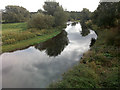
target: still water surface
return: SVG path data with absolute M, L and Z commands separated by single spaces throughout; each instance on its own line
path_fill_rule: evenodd
M 48 87 L 49 84 L 57 80 L 62 78 L 62 74 L 78 62 L 84 53 L 90 49 L 90 45 L 92 37 L 93 38 L 97 39 L 97 36 L 94 31 L 90 30 L 90 32 L 88 35 L 84 36 L 83 37 L 81 33 L 82 31 L 81 26 L 78 22 L 78 24 L 74 25 L 71 24 L 67 26 L 67 28 L 60 33 L 60 34 L 53 38 L 47 41 L 28 48 L 23 50 L 20 50 L 8 53 L 3 53 L 0 57 L 2 57 L 2 87 L 5 88 L 41 88 Z

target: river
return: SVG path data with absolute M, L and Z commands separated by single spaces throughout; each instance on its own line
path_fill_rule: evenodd
M 83 37 L 81 33 L 82 31 L 80 23 L 78 23 L 74 25 L 70 24 L 66 27 L 67 28 L 60 33 L 60 34 L 55 37 L 44 42 L 30 47 L 23 50 L 19 50 L 12 52 L 3 53 L 0 57 L 1 58 L 2 56 L 2 87 L 5 88 L 43 88 L 48 87 L 51 83 L 56 81 L 60 79 L 62 79 L 62 74 L 68 70 L 70 68 L 79 62 L 80 58 L 84 55 L 82 54 L 86 52 L 90 49 L 91 39 L 93 38 L 97 39 L 97 36 L 94 31 L 90 30 L 90 32 L 88 35 L 84 36 Z

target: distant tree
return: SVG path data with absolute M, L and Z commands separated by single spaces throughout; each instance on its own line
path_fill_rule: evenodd
M 80 20 L 80 16 L 81 12 L 72 11 L 67 13 L 69 13 L 69 18 L 70 22 L 72 20 Z
M 56 2 L 46 1 L 44 5 L 43 6 L 44 9 L 47 13 L 48 14 L 53 16 L 55 12 L 59 6 L 59 3 Z
M 67 12 L 65 12 L 63 8 L 61 8 L 63 7 L 58 4 L 60 3 L 48 1 L 44 3 L 46 4 L 43 6 L 43 7 L 48 15 L 51 15 L 55 17 L 55 22 L 54 26 L 60 26 L 64 25 L 67 21 L 68 20 L 68 16 Z
M 37 12 L 37 13 L 41 13 L 46 14 L 46 11 L 45 11 L 41 9 L 40 8 Z
M 68 13 L 63 11 L 62 9 L 60 10 L 55 11 L 54 15 L 55 19 L 55 26 L 63 26 L 68 20 Z
M 86 22 L 88 22 L 89 21 L 91 16 L 91 11 L 90 13 L 89 9 L 83 8 L 83 9 L 80 14 L 80 21 L 82 29 L 82 34 L 81 32 L 82 36 L 85 36 L 89 34 L 90 32 L 86 24 Z
M 52 27 L 54 23 L 54 17 L 50 15 L 45 15 L 41 13 L 37 13 L 37 14 L 32 15 L 31 19 L 27 22 L 29 28 L 34 28 L 43 29 Z
M 83 8 L 83 10 L 81 12 L 80 17 L 81 23 L 85 23 L 86 21 L 90 20 L 91 15 L 91 11 L 90 13 L 89 9 Z
M 29 10 L 28 12 L 25 8 L 18 6 L 13 6 L 9 5 L 11 6 L 6 6 L 5 8 L 5 12 L 4 10 L 2 17 L 3 15 L 3 21 L 8 22 L 22 22 L 26 21 L 29 17 L 30 13 L 29 15 Z

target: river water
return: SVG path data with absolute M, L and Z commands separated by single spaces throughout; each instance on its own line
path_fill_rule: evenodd
M 60 34 L 53 38 L 45 42 L 30 47 L 23 50 L 19 50 L 12 52 L 7 53 L 3 53 L 0 57 L 1 58 L 2 56 L 2 87 L 5 88 L 43 88 L 48 87 L 51 83 L 56 81 L 60 79 L 62 79 L 62 74 L 74 65 L 78 63 L 83 54 L 83 53 L 87 52 L 90 48 L 91 40 L 93 38 L 97 39 L 97 36 L 94 31 L 90 30 L 90 32 L 88 35 L 84 36 L 83 37 L 81 33 L 82 31 L 80 23 L 78 23 L 74 25 L 70 24 L 66 27 L 67 28 L 60 33 Z

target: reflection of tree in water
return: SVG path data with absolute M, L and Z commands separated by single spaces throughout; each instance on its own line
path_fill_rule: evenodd
M 35 46 L 35 48 L 40 50 L 41 51 L 46 50 L 44 51 L 48 54 L 47 55 L 51 56 L 55 56 L 53 57 L 60 55 L 58 54 L 62 54 L 60 53 L 64 50 L 65 46 L 67 46 L 69 41 L 67 36 L 67 32 L 66 31 L 62 31 L 60 34 L 53 38 L 45 42 L 39 44 Z
M 90 47 L 91 47 L 95 44 L 96 40 L 97 39 L 93 38 L 91 40 Z
M 82 34 L 81 32 L 82 36 L 85 36 L 89 34 L 90 32 L 86 25 L 84 24 L 86 23 L 81 23 L 82 29 Z
M 78 25 L 78 22 L 74 22 L 70 25 L 75 26 L 77 23 Z

